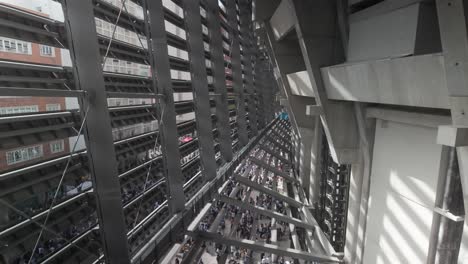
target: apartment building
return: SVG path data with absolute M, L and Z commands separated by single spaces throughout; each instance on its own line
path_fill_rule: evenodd
M 19 40 L 0 36 L 0 60 L 37 64 L 54 65 L 62 65 L 62 59 L 61 52 L 59 48 Z M 8 170 L 19 166 L 23 166 L 28 163 L 35 162 L 41 159 L 47 159 L 64 154 L 69 151 L 69 138 L 45 142 L 40 144 L 30 145 L 26 145 L 19 148 L 0 150 L 0 171 Z M 61 97 L 14 97 L 2 96 L 0 99 L 0 116 L 10 116 L 20 114 L 58 111 L 66 109 L 65 98 Z M 21 9 L 41 16 L 48 17 L 48 14 L 33 10 L 22 8 Z

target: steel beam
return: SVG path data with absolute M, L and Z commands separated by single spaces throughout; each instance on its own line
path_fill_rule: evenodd
M 207 202 L 200 212 L 190 224 L 187 228 L 187 230 L 189 233 L 193 233 L 197 231 L 200 223 L 208 212 L 209 212 L 210 208 L 211 210 L 212 204 Z
M 248 142 L 247 127 L 245 105 L 245 101 L 243 89 L 243 83 L 241 63 L 240 44 L 238 26 L 236 6 L 236 1 L 226 1 L 227 17 L 230 29 L 230 38 L 232 39 L 231 50 L 231 54 L 233 85 L 234 91 L 237 96 L 236 100 L 237 104 L 237 109 L 236 107 L 237 114 L 238 136 L 240 147 L 244 147 Z
M 290 197 L 281 194 L 275 191 L 265 187 L 262 185 L 255 182 L 249 180 L 249 179 L 242 176 L 238 174 L 234 174 L 236 180 L 242 183 L 243 184 L 248 186 L 259 191 L 272 196 L 281 201 L 288 203 L 288 204 L 297 208 L 301 208 L 303 205 L 302 203 Z
M 159 93 L 165 97 L 160 102 L 160 109 L 161 123 L 160 127 L 161 135 L 161 145 L 164 158 L 165 174 L 167 180 L 169 196 L 168 198 L 170 211 L 173 213 L 182 211 L 184 209 L 185 199 L 183 188 L 184 180 L 180 164 L 180 159 L 179 144 L 176 121 L 176 115 L 173 94 L 173 90 L 170 71 L 170 65 L 168 53 L 167 36 L 165 27 L 164 12 L 164 8 L 161 0 L 145 1 L 149 16 L 148 18 L 150 22 L 149 29 L 151 40 L 150 48 L 152 56 L 152 68 L 153 76 L 157 76 Z
M 203 175 L 206 180 L 215 179 L 217 166 L 215 158 L 212 122 L 211 117 L 211 110 L 205 62 L 205 55 L 200 9 L 200 0 L 184 0 L 183 5 L 185 12 L 185 29 L 187 33 L 187 42 L 188 46 L 191 71 L 191 79 L 194 98 L 194 103 L 200 153 Z
M 443 146 L 442 151 L 435 203 L 432 224 L 431 237 L 429 242 L 429 246 L 427 264 L 442 263 L 455 263 L 457 262 L 460 245 L 463 233 L 464 217 L 455 219 L 453 213 L 460 215 L 464 215 L 463 198 L 460 180 L 460 173 L 458 165 L 456 150 L 454 147 Z
M 310 253 L 305 251 L 298 250 L 290 248 L 286 248 L 275 245 L 262 242 L 245 239 L 240 239 L 224 237 L 220 235 L 207 232 L 199 232 L 199 231 L 192 234 L 203 240 L 213 241 L 217 243 L 232 246 L 249 249 L 253 251 L 264 252 L 275 254 L 281 256 L 286 256 L 298 259 L 303 259 L 308 261 L 312 261 L 320 263 L 344 263 L 336 257 Z
M 91 0 L 80 1 L 67 0 L 63 1 L 69 42 L 71 42 L 71 56 L 74 63 L 75 83 L 80 85 L 80 89 L 88 93 L 88 97 L 80 102 L 83 111 L 89 108 L 85 125 L 85 139 L 87 147 L 88 161 L 92 177 L 94 193 L 97 201 L 97 211 L 105 258 L 107 263 L 130 263 L 129 251 L 127 243 L 126 228 L 122 206 L 122 201 L 113 141 L 111 122 L 107 105 L 107 99 L 99 49 L 97 39 L 96 27 L 94 17 L 94 6 Z
M 274 138 L 270 135 L 266 135 L 266 140 L 272 143 L 283 151 L 287 153 L 289 153 L 292 151 L 287 147 L 286 147 L 282 144 L 276 139 Z M 287 144 L 286 142 L 285 144 Z
M 287 135 L 284 133 L 274 130 L 273 129 L 270 133 L 271 136 L 270 137 L 274 135 L 275 136 L 283 139 L 285 142 L 290 144 L 290 140 L 291 140 L 289 135 Z
M 209 232 L 216 232 L 219 225 L 224 218 L 225 213 L 226 209 L 224 206 L 219 212 L 215 219 L 212 222 L 209 229 Z M 236 196 L 240 189 L 240 186 L 238 185 L 236 186 L 235 186 L 229 195 L 228 199 L 232 199 Z M 221 196 L 223 196 L 222 194 Z
M 290 138 L 290 136 L 288 132 L 288 130 L 284 125 L 280 125 L 275 128 L 277 129 L 273 129 L 272 132 L 279 135 L 280 137 L 285 138 Z
M 227 92 L 224 65 L 224 57 L 222 43 L 221 26 L 219 10 L 218 0 L 207 0 L 205 9 L 206 9 L 208 25 L 210 33 L 210 48 L 212 67 L 214 92 L 219 95 L 214 98 L 216 105 L 217 127 L 219 134 L 220 150 L 222 158 L 227 162 L 231 161 L 233 157 L 232 140 L 230 136 L 229 121 L 229 113 L 227 99 Z
M 265 124 L 266 124 L 264 108 L 265 108 L 264 95 L 266 89 L 265 86 L 263 74 L 262 69 L 263 64 L 261 61 L 259 53 L 257 49 L 255 68 L 255 88 L 257 96 L 258 101 L 257 108 L 257 116 L 258 124 L 260 129 L 264 128 Z
M 325 234 L 321 229 L 321 228 L 317 227 L 315 232 L 314 233 L 320 244 L 325 253 L 329 255 L 335 255 L 337 254 L 333 247 L 327 238 Z M 318 226 L 318 223 L 308 209 L 305 206 L 301 208 L 304 215 L 308 222 L 315 226 Z
M 278 128 L 271 131 L 271 133 L 276 135 L 282 138 L 286 141 L 290 142 L 291 140 L 291 135 L 286 131 L 284 130 L 287 128 L 282 127 L 278 127 Z
M 290 3 L 289 1 L 281 1 L 281 2 L 276 9 L 273 14 L 269 22 L 273 29 L 275 40 L 279 41 L 285 37 L 289 33 L 294 30 L 295 22 L 295 17 L 291 10 Z
M 303 220 L 288 216 L 278 213 L 274 211 L 268 210 L 262 207 L 251 205 L 242 201 L 229 197 L 222 195 L 220 195 L 218 199 L 223 202 L 237 206 L 242 208 L 246 210 L 252 211 L 261 215 L 267 216 L 288 223 L 290 223 L 296 226 L 311 230 L 315 230 L 315 226 L 304 221 Z
M 251 160 L 251 161 L 261 167 L 289 181 L 295 183 L 299 183 L 299 181 L 295 178 L 291 176 L 287 173 L 279 170 L 275 168 L 261 160 L 254 157 L 253 157 L 249 159 Z
M 295 128 L 300 127 L 306 127 L 310 125 L 309 119 L 305 114 L 306 105 L 314 104 L 315 100 L 312 98 L 302 97 L 293 95 L 287 78 L 287 74 L 303 70 L 305 69 L 304 61 L 300 50 L 295 40 L 284 39 L 280 42 L 276 42 L 273 31 L 270 23 L 266 23 L 264 29 L 267 42 L 268 53 L 271 58 L 272 62 L 275 66 L 275 83 L 281 88 L 281 94 L 289 100 L 289 104 L 286 106 L 292 123 L 293 123 Z
M 345 61 L 343 50 L 335 48 L 341 45 L 340 37 L 337 33 L 339 29 L 336 22 L 337 17 L 337 13 L 335 1 L 319 0 L 313 2 L 301 0 L 293 0 L 291 7 L 297 19 L 296 26 L 296 32 L 298 37 L 298 41 L 310 81 L 312 84 L 315 102 L 309 105 L 316 105 L 322 108 L 323 113 L 320 115 L 323 127 L 330 146 L 330 152 L 333 159 L 336 163 L 343 164 L 348 164 L 356 162 L 359 137 L 354 112 L 354 105 L 348 102 L 340 102 L 328 100 L 321 72 L 320 65 L 332 65 Z
M 270 149 L 268 145 L 262 144 L 261 146 L 260 144 L 260 148 L 271 155 L 275 157 L 281 161 L 286 164 L 290 164 L 290 161 L 282 156 L 278 153 Z
M 248 99 L 249 124 L 254 137 L 258 134 L 257 120 L 256 101 L 256 96 L 253 83 L 254 81 L 253 74 L 254 74 L 252 65 L 253 63 L 253 58 L 255 53 L 253 49 L 252 36 L 253 28 L 252 24 L 251 7 L 251 1 L 245 0 L 239 0 L 240 16 L 240 35 L 242 36 L 243 42 L 244 72 L 246 83 L 245 87 L 249 95 Z

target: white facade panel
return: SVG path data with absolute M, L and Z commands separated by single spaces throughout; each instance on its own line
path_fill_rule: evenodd
M 375 103 L 421 107 L 449 109 L 449 101 L 448 92 L 445 79 L 444 58 L 441 54 L 431 54 L 418 56 L 345 64 L 322 68 L 322 74 L 325 86 L 329 99 L 366 102 Z
M 351 21 L 350 26 L 348 50 L 348 61 L 361 61 L 365 60 L 404 56 L 414 54 L 416 40 L 419 11 L 419 4 L 415 4 L 408 7 L 399 9 L 385 14 L 354 22 Z
M 433 209 L 435 199 L 441 152 L 442 147 L 436 144 L 437 129 L 433 128 L 415 126 L 387 121 L 377 120 L 370 190 L 369 206 L 363 263 L 367 264 L 382 263 L 402 263 L 421 264 L 426 263 L 427 253 L 431 228 Z

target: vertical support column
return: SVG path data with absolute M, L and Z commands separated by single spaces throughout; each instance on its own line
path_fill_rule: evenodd
M 221 24 L 219 11 L 218 0 L 207 0 L 206 9 L 207 13 L 208 27 L 210 31 L 211 41 L 210 45 L 211 59 L 212 62 L 213 84 L 216 95 L 215 98 L 216 105 L 217 127 L 219 132 L 220 150 L 223 159 L 227 162 L 231 161 L 233 157 L 232 144 L 232 140 L 230 136 L 229 115 L 227 97 L 226 80 L 224 68 L 224 57 L 222 45 Z
M 441 160 L 435 206 L 456 216 L 463 215 L 463 205 L 462 192 L 460 184 L 460 175 L 458 165 L 456 149 L 453 147 L 443 146 Z M 427 264 L 441 263 L 456 263 L 458 256 L 458 252 L 463 231 L 463 221 L 457 222 L 450 219 L 434 211 L 432 226 Z
M 244 65 L 244 73 L 246 82 L 245 85 L 248 95 L 248 102 L 249 122 L 252 133 L 252 136 L 256 136 L 258 133 L 257 121 L 256 102 L 256 97 L 253 84 L 253 67 L 252 67 L 254 52 L 252 44 L 252 33 L 253 31 L 251 17 L 251 8 L 249 5 L 249 1 L 245 0 L 240 0 L 239 6 L 240 10 L 241 34 L 243 41 L 243 49 Z
M 229 26 L 231 31 L 232 43 L 231 47 L 232 53 L 231 59 L 232 63 L 233 87 L 235 92 L 237 96 L 237 118 L 239 145 L 241 148 L 248 143 L 247 127 L 245 106 L 245 102 L 243 90 L 243 82 L 241 64 L 239 35 L 237 19 L 236 4 L 236 0 L 226 1 L 227 15 Z
M 312 145 L 314 138 L 314 131 L 313 129 L 298 127 L 301 139 L 299 160 L 300 162 L 300 177 L 302 184 L 302 189 L 303 187 L 305 192 L 307 195 L 309 191 L 311 171 L 311 155 Z
M 376 123 L 376 119 L 366 119 L 364 110 L 364 106 L 359 103 L 354 103 L 354 110 L 360 137 L 359 140 L 360 151 L 357 162 L 352 164 L 349 187 L 349 193 L 356 194 L 348 197 L 348 206 L 346 231 L 347 239 L 345 251 L 345 261 L 352 263 L 361 263 L 364 255 L 364 250 L 367 227 L 367 215 L 369 207 L 370 185 L 371 181 L 372 163 L 374 144 Z M 326 155 L 323 151 L 319 154 Z M 322 135 L 322 143 L 324 135 Z M 319 167 L 321 171 L 323 169 Z
M 293 150 L 292 150 L 294 157 L 293 161 L 294 165 L 294 169 L 297 174 L 299 175 L 299 170 L 300 160 L 299 162 L 300 154 L 300 138 L 298 133 L 296 132 L 294 132 L 292 142 L 293 140 Z
M 191 75 L 191 79 L 194 98 L 194 103 L 200 153 L 203 175 L 207 181 L 215 178 L 217 166 L 215 158 L 212 127 L 211 111 L 205 62 L 205 54 L 203 42 L 203 36 L 200 9 L 200 0 L 184 0 L 183 5 L 185 13 L 185 28 L 188 34 L 187 41 L 189 52 Z
M 266 73 L 265 71 L 267 66 L 266 67 L 267 61 L 263 58 L 257 62 L 256 68 L 257 74 L 256 73 L 255 78 L 256 86 L 260 88 L 259 89 L 260 98 L 258 107 L 259 115 L 261 123 L 265 126 L 267 123 L 268 125 L 267 118 L 267 106 L 268 102 L 266 101 L 268 89 L 268 85 L 265 77 Z
M 323 140 L 323 136 L 320 118 L 317 116 L 315 119 L 315 126 L 311 151 L 310 178 L 310 186 L 308 192 L 307 192 L 309 200 L 311 204 L 315 204 L 319 202 L 320 182 L 320 158 Z
M 262 69 L 263 65 L 257 53 L 255 68 L 255 80 L 254 86 L 256 90 L 257 98 L 257 119 L 259 128 L 263 129 L 264 128 L 266 123 L 265 119 L 264 106 L 264 99 L 263 95 L 264 91 L 264 85 L 263 74 Z
M 107 105 L 107 98 L 101 63 L 101 55 L 98 47 L 93 5 L 91 0 L 80 1 L 66 0 L 63 1 L 69 40 L 72 48 L 70 53 L 74 63 L 75 79 L 81 90 L 86 91 L 88 96 L 81 103 L 82 111 L 88 110 L 84 133 L 87 148 L 89 167 L 92 177 L 94 193 L 97 201 L 97 212 L 106 263 L 130 263 L 126 232 L 127 228 L 124 219 L 120 188 L 112 134 L 111 122 Z
M 336 21 L 337 13 L 335 1 L 323 0 L 310 1 L 302 0 L 293 0 L 291 7 L 292 12 L 296 17 L 295 30 L 297 34 L 301 55 L 315 94 L 315 101 L 306 105 L 315 105 L 323 112 L 320 114 L 323 126 L 334 161 L 340 164 L 347 164 L 354 163 L 357 155 L 358 147 L 358 138 L 357 127 L 353 110 L 353 104 L 349 102 L 336 102 L 328 100 L 321 73 L 320 67 L 324 65 L 333 65 L 344 61 L 344 55 L 341 48 L 340 50 L 341 42 Z M 305 99 L 297 96 L 296 101 L 299 103 Z M 301 108 L 300 113 L 305 112 Z M 305 125 L 309 122 L 305 119 Z
M 437 0 L 436 3 L 444 60 L 447 86 L 450 98 L 452 121 L 455 129 L 460 128 L 466 129 L 468 126 L 468 85 L 466 78 L 468 74 L 468 39 L 466 19 L 466 1 L 460 0 Z M 460 177 L 463 193 L 465 216 L 468 216 L 468 146 L 467 145 L 456 146 L 460 171 Z M 464 232 L 458 258 L 458 263 L 466 263 L 468 260 L 468 217 L 465 217 Z M 462 136 L 467 136 L 465 131 Z
M 274 87 L 276 85 L 273 81 L 273 76 L 272 72 L 265 69 L 265 75 L 266 79 L 265 82 L 266 86 L 267 86 L 265 90 L 264 95 L 265 116 L 267 123 L 273 119 L 274 117 L 274 101 L 275 99 L 273 95 Z M 268 65 L 267 63 L 268 67 L 270 67 L 269 63 Z
M 161 116 L 161 124 L 160 128 L 161 138 L 161 145 L 164 158 L 164 163 L 169 195 L 168 200 L 169 206 L 172 213 L 180 212 L 184 209 L 185 203 L 185 198 L 183 189 L 184 179 L 180 164 L 180 156 L 176 120 L 176 115 L 173 94 L 173 90 L 170 71 L 170 67 L 164 18 L 164 10 L 162 0 L 148 0 L 146 2 L 149 15 L 150 26 L 149 30 L 151 39 L 151 46 L 149 47 L 154 56 L 154 67 L 152 70 L 153 76 L 157 78 L 158 84 L 158 91 L 163 94 L 164 99 L 160 100 Z

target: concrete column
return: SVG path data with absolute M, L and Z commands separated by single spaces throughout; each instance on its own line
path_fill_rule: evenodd
M 310 176 L 310 183 L 309 188 L 307 193 L 309 201 L 312 205 L 319 202 L 320 182 L 320 176 L 321 154 L 323 139 L 323 133 L 321 125 L 320 117 L 317 117 L 315 123 L 314 136 L 311 151 Z
M 296 172 L 300 173 L 300 149 L 301 141 L 300 137 L 298 133 L 295 133 L 294 136 L 294 168 L 296 171 Z
M 460 175 L 458 165 L 456 148 L 444 146 L 442 153 L 441 163 L 438 184 L 435 207 L 445 210 L 457 216 L 463 214 L 464 207 L 463 204 L 463 198 L 460 181 Z M 441 263 L 456 263 L 458 256 L 458 252 L 460 245 L 461 237 L 463 230 L 463 222 L 456 222 L 435 212 L 432 224 L 432 232 L 429 248 L 428 264 Z
M 314 139 L 315 133 L 314 129 L 306 128 L 299 127 L 299 131 L 301 140 L 299 157 L 300 171 L 299 175 L 302 182 L 302 187 L 306 193 L 307 197 L 309 194 L 310 183 L 311 171 L 311 156 L 312 146 Z
M 468 263 L 468 215 L 466 214 L 467 210 L 466 206 L 466 202 L 468 199 L 467 183 L 468 175 L 468 146 L 464 146 L 462 147 L 457 147 L 457 153 L 460 172 L 460 176 L 462 184 L 463 192 L 463 197 L 465 205 L 465 218 L 462 237 L 458 257 L 458 263 L 460 264 L 464 263 Z
M 436 4 L 442 47 L 444 58 L 444 67 L 446 75 L 446 80 L 451 106 L 451 114 L 454 127 L 459 128 L 468 128 L 468 98 L 468 83 L 466 77 L 468 70 L 466 62 L 468 59 L 468 37 L 467 39 L 466 1 L 462 0 L 436 0 Z M 460 171 L 460 176 L 463 193 L 465 216 L 468 216 L 468 146 L 465 144 L 456 146 Z M 465 221 L 461 245 L 459 250 L 458 263 L 467 263 L 468 259 L 468 217 L 465 217 Z M 466 138 L 466 131 L 464 135 Z
M 349 192 L 350 193 L 348 201 L 348 208 L 346 237 L 345 248 L 345 263 L 362 263 L 366 233 L 368 205 L 369 207 L 370 181 L 372 165 L 373 147 L 375 136 L 375 119 L 365 119 L 364 108 L 358 102 L 354 106 L 355 114 L 359 135 L 359 149 L 356 162 L 351 165 L 351 170 Z

